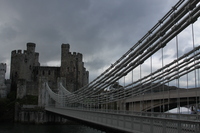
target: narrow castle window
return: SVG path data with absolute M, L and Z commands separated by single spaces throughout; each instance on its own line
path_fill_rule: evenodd
M 18 75 L 17 71 L 16 73 L 15 71 L 15 77 L 19 76 Z
M 24 61 L 26 64 L 28 60 L 26 57 Z
M 51 71 L 49 69 L 48 74 L 49 75 L 51 75 Z
M 43 70 L 42 74 L 45 75 L 45 71 Z

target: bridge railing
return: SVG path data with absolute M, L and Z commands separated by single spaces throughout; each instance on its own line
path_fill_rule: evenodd
M 200 131 L 200 126 L 199 121 L 195 121 L 170 118 L 162 117 L 151 117 L 143 115 L 128 114 L 120 113 L 116 113 L 100 111 L 86 110 L 70 108 L 56 108 L 46 107 L 45 109 L 48 111 L 59 114 L 65 116 L 71 117 L 92 123 L 120 130 L 124 132 L 124 131 L 129 132 L 139 132 L 152 133 L 156 132 L 163 133 L 169 133 L 174 132 L 183 133 L 181 132 L 188 133 L 199 133 Z
M 85 111 L 100 112 L 110 113 L 118 115 L 119 114 L 124 114 L 128 115 L 139 116 L 155 118 L 173 119 L 178 120 L 186 120 L 200 122 L 200 114 L 190 114 L 192 113 L 186 114 L 169 113 L 151 112 L 145 112 L 122 110 L 109 109 L 99 108 L 88 107 L 80 104 L 79 106 L 73 107 L 73 105 L 71 105 L 71 108 L 69 105 L 65 106 L 59 106 L 56 104 L 50 104 L 46 107 L 65 109 L 68 110 L 68 109 L 72 110 Z

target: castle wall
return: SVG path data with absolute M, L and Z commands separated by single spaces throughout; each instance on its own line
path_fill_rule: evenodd
M 56 92 L 58 91 L 57 88 L 57 80 L 59 76 L 60 78 L 60 67 L 51 67 L 45 66 L 41 66 L 39 67 L 35 67 L 34 69 L 35 75 L 34 73 L 36 80 L 37 78 L 37 82 L 40 78 L 45 78 L 47 80 L 50 87 L 51 89 L 52 87 L 52 90 Z
M 38 96 L 38 82 L 30 81 L 25 80 L 27 79 L 18 79 L 17 86 L 17 97 L 18 99 L 22 99 L 23 97 L 27 95 Z
M 26 85 L 27 83 L 26 88 L 26 95 L 29 95 L 38 96 L 38 82 L 28 81 L 27 81 Z
M 61 117 L 61 116 L 51 113 L 47 113 L 44 108 L 34 105 L 23 105 L 21 108 L 17 103 L 15 106 L 15 120 L 16 122 L 27 123 L 41 124 L 48 123 L 64 123 L 68 122 L 68 120 L 64 118 Z
M 18 79 L 17 88 L 17 97 L 16 95 L 17 99 L 22 99 L 25 95 L 26 97 L 27 92 L 26 87 L 27 87 L 27 83 L 25 79 Z
M 0 98 L 6 98 L 7 96 L 7 87 L 3 86 L 5 87 L 1 87 L 0 90 Z

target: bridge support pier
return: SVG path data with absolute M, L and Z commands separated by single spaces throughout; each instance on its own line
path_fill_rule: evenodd
M 38 102 L 38 106 L 44 107 L 49 105 L 50 101 L 50 97 L 47 90 L 46 91 L 45 82 L 48 80 L 45 78 L 40 78 L 39 81 L 39 89 Z

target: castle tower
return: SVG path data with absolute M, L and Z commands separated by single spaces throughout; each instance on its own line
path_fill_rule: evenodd
M 61 47 L 61 74 L 60 72 L 61 77 L 66 77 L 67 72 L 67 68 L 69 68 L 69 60 L 70 56 L 69 58 L 70 54 L 69 56 L 70 51 L 69 53 L 70 47 L 70 45 L 68 44 L 62 44 Z
M 13 50 L 11 53 L 11 63 L 10 72 L 11 86 L 11 90 L 16 90 L 17 88 L 17 81 L 19 78 L 21 63 L 24 59 L 23 58 L 22 53 L 21 55 L 21 50 Z
M 85 85 L 86 85 L 86 82 L 84 82 L 89 80 L 84 78 L 86 78 L 85 73 L 84 63 L 82 61 L 82 54 L 74 52 L 72 54 L 70 51 L 70 45 L 68 44 L 62 44 L 61 49 L 61 69 L 60 73 L 61 77 L 65 77 L 66 79 L 66 88 L 70 91 L 72 92 L 77 90 Z M 88 79 L 88 76 L 87 77 Z
M 31 81 L 32 79 L 32 74 L 33 68 L 34 66 L 38 66 L 41 64 L 38 62 L 39 58 L 39 53 L 36 53 L 35 50 L 36 44 L 34 43 L 27 43 L 27 50 L 23 50 L 25 51 L 23 53 L 22 50 L 15 50 L 11 52 L 11 63 L 10 74 L 11 84 L 11 88 L 15 90 L 17 89 L 17 83 L 19 79 L 25 79 L 27 81 Z
M 5 78 L 6 68 L 6 64 L 2 63 L 0 65 L 0 98 L 6 98 L 8 89 L 6 85 L 5 84 Z
M 34 43 L 29 42 L 28 44 L 27 42 L 27 51 L 31 53 L 34 53 L 35 51 L 36 44 Z
M 0 65 L 0 88 L 3 87 L 5 87 L 5 78 L 6 68 L 6 64 L 2 63 Z

